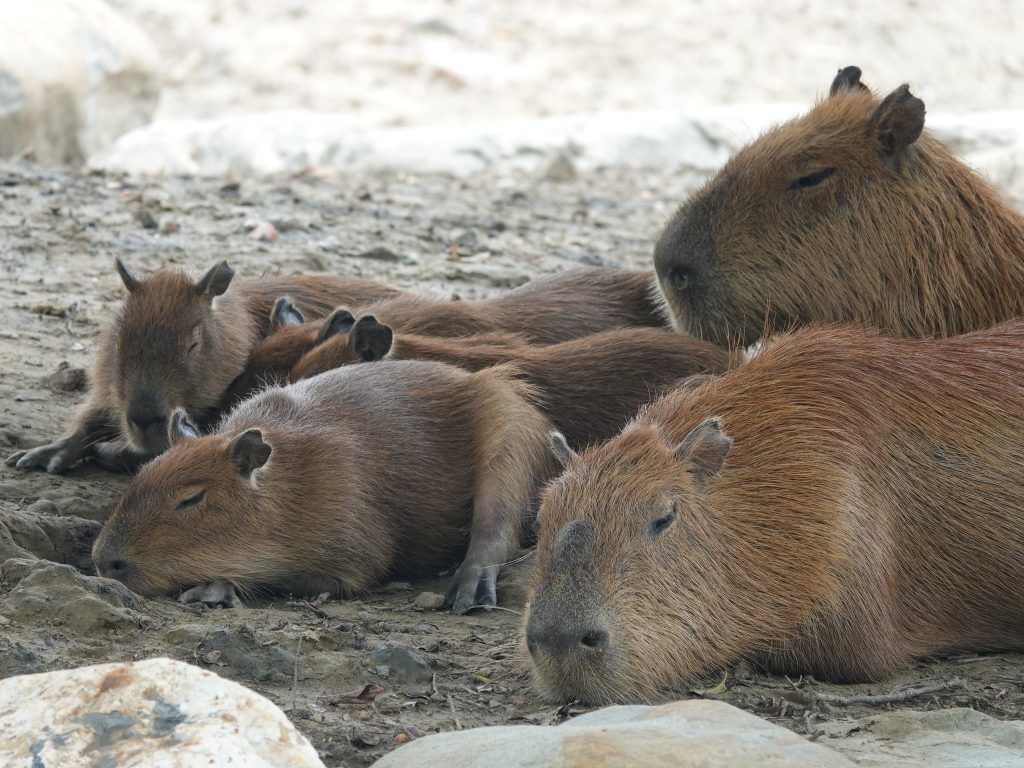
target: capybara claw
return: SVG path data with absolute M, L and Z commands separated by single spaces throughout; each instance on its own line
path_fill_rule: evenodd
M 243 603 L 238 596 L 233 585 L 224 581 L 215 581 L 198 585 L 180 594 L 179 601 L 186 603 L 201 603 L 206 605 L 240 609 L 245 607 Z
M 35 448 L 27 451 L 21 451 L 11 455 L 6 461 L 8 465 L 27 470 L 36 469 L 42 469 L 52 474 L 59 474 L 63 472 L 73 463 L 65 447 L 59 443 L 54 443 Z
M 5 463 L 8 466 L 13 467 L 17 467 L 19 462 L 21 458 L 25 456 L 26 451 L 19 451 L 12 454 L 6 458 Z

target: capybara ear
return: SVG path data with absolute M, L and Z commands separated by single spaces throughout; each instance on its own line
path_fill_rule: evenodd
M 379 323 L 373 315 L 366 315 L 357 320 L 349 333 L 349 343 L 354 353 L 365 361 L 369 362 L 383 359 L 392 348 L 393 340 L 393 332 L 390 326 Z
M 175 410 L 169 422 L 168 431 L 169 441 L 171 445 L 183 439 L 199 438 L 200 434 L 198 428 L 190 421 L 185 410 L 180 408 Z
M 674 452 L 677 457 L 686 463 L 688 471 L 700 482 L 710 476 L 717 475 L 721 470 L 727 455 L 732 445 L 732 439 L 723 431 L 719 417 L 713 417 L 704 420 L 692 430 L 676 448 Z
M 265 465 L 272 452 L 271 446 L 264 442 L 262 432 L 254 427 L 234 437 L 229 444 L 229 455 L 238 473 L 244 478 L 250 479 L 254 471 Z
M 123 282 L 126 288 L 130 292 L 134 292 L 138 287 L 140 283 L 139 279 L 131 273 L 119 257 L 115 257 L 115 264 L 117 271 Z
M 862 90 L 868 90 L 866 86 L 859 81 L 862 73 L 860 68 L 856 66 L 848 66 L 839 70 L 832 83 L 829 92 L 830 97 L 841 93 Z
M 302 325 L 305 321 L 304 317 L 298 309 L 288 297 L 279 297 L 272 308 L 270 320 L 272 329 L 288 325 Z
M 550 434 L 550 442 L 552 451 L 556 459 L 563 468 L 567 467 L 570 462 L 577 457 L 576 453 L 568 444 L 563 434 L 559 431 L 552 431 Z
M 871 114 L 869 124 L 878 141 L 882 158 L 892 170 L 898 170 L 902 156 L 906 149 L 919 138 L 923 130 L 925 119 L 925 105 L 922 100 L 912 95 L 907 84 L 903 84 L 883 99 Z
M 222 295 L 228 288 L 234 275 L 234 271 L 224 259 L 209 269 L 207 273 L 197 282 L 197 291 L 199 295 L 211 298 Z
M 349 310 L 339 307 L 325 318 L 316 338 L 316 344 L 320 344 L 327 339 L 333 336 L 349 332 L 352 328 L 355 322 L 355 318 Z

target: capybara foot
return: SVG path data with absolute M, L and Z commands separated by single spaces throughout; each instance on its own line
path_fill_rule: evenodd
M 198 585 L 180 594 L 179 600 L 184 603 L 201 603 L 210 606 L 219 606 L 227 608 L 244 608 L 245 606 L 237 595 L 234 586 L 225 581 L 215 581 Z
M 42 469 L 52 474 L 59 474 L 64 472 L 83 457 L 81 451 L 69 441 L 63 439 L 30 450 L 17 452 L 6 458 L 6 464 L 21 469 Z
M 464 614 L 476 607 L 484 607 L 496 605 L 496 579 L 498 566 L 484 566 L 466 561 L 459 568 L 446 592 L 444 607 L 451 607 L 454 614 Z

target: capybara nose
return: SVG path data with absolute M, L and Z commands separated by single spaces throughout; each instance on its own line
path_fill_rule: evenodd
M 669 269 L 667 275 L 670 283 L 678 292 L 685 292 L 693 283 L 694 274 L 692 268 L 685 266 L 675 266 Z
M 580 626 L 566 623 L 529 628 L 527 634 L 527 649 L 535 658 L 539 653 L 559 658 L 589 656 L 606 651 L 609 644 L 609 633 L 597 625 Z
M 102 555 L 97 558 L 95 562 L 99 575 L 107 578 L 118 579 L 122 579 L 131 569 L 131 563 L 126 559 L 116 554 L 114 555 Z
M 128 417 L 130 422 L 141 432 L 145 432 L 152 427 L 158 427 L 162 428 L 166 422 L 166 417 L 162 414 L 154 412 L 131 412 Z

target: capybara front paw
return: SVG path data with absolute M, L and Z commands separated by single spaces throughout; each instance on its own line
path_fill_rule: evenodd
M 238 596 L 233 585 L 224 581 L 215 581 L 198 585 L 180 594 L 179 600 L 184 603 L 201 603 L 210 606 L 219 606 L 227 608 L 244 608 L 244 605 Z
M 464 562 L 455 575 L 445 594 L 445 607 L 451 607 L 454 614 L 464 614 L 475 607 L 496 606 L 496 586 L 497 566 L 481 566 Z
M 26 451 L 20 451 L 10 456 L 6 461 L 7 465 L 27 470 L 36 469 L 42 469 L 52 474 L 63 473 L 81 458 L 80 454 L 71 450 L 63 440 L 42 446 Z

